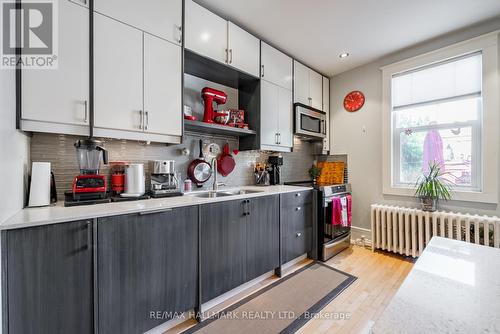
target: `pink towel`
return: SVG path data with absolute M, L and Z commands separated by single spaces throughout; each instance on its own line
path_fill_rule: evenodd
M 332 225 L 341 225 L 342 223 L 342 208 L 341 199 L 338 197 L 334 197 L 332 200 Z
M 352 218 L 352 197 L 351 195 L 347 195 L 347 208 L 348 224 L 349 228 L 351 226 Z

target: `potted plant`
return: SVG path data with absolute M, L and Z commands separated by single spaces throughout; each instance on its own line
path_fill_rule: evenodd
M 315 165 L 311 165 L 313 166 L 308 170 L 309 174 L 312 178 L 313 180 L 313 184 L 315 184 L 317 183 L 317 179 L 320 175 L 321 173 L 321 169 Z
M 436 211 L 437 207 L 437 203 L 439 199 L 447 200 L 451 199 L 451 186 L 447 180 L 443 178 L 444 173 L 441 172 L 441 168 L 439 164 L 431 163 L 429 166 L 429 171 L 421 176 L 417 179 L 415 196 L 419 198 L 421 202 L 421 208 L 425 211 Z

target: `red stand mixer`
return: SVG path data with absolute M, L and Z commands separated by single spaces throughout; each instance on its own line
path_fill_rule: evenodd
M 204 87 L 201 94 L 204 101 L 204 115 L 203 122 L 210 123 L 214 123 L 214 117 L 216 116 L 216 112 L 213 105 L 214 101 L 218 105 L 226 103 L 227 99 L 227 94 L 222 91 L 207 87 Z

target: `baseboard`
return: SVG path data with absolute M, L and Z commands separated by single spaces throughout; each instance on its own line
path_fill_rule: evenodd
M 370 229 L 363 228 L 352 226 L 351 229 L 351 243 L 354 244 L 366 247 L 370 247 L 372 246 L 372 242 L 371 238 L 372 234 Z
M 162 334 L 171 329 L 190 319 L 194 319 L 195 312 L 194 309 L 183 313 L 176 318 L 168 321 L 151 329 L 144 333 L 145 334 Z

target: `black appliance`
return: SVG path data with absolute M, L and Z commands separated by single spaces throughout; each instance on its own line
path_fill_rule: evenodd
M 345 197 L 351 194 L 351 188 L 350 184 L 333 185 L 325 186 L 318 186 L 313 184 L 312 181 L 301 181 L 299 182 L 285 182 L 286 185 L 302 186 L 314 188 L 313 193 L 313 243 L 312 258 L 316 260 L 326 261 L 342 251 L 350 247 L 351 228 L 348 226 L 336 225 L 332 225 L 332 201 L 334 197 Z
M 281 156 L 269 156 L 268 159 L 268 164 L 270 165 L 270 169 L 268 170 L 270 175 L 270 184 L 273 185 L 277 185 L 281 184 L 281 167 L 283 164 L 283 157 Z

